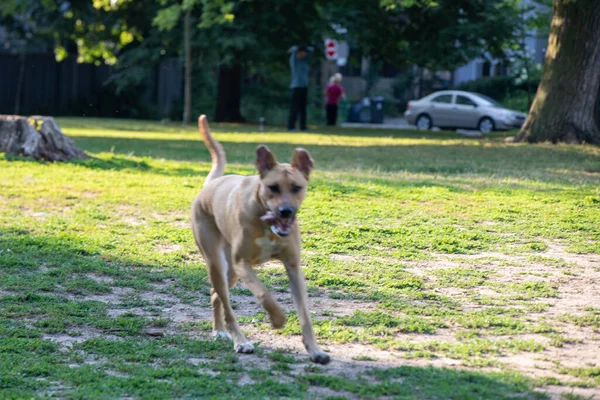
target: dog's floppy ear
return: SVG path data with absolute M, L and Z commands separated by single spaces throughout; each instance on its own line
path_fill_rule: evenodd
M 269 150 L 267 146 L 263 145 L 259 145 L 256 150 L 256 166 L 261 176 L 276 166 L 277 162 L 273 153 Z
M 301 148 L 296 148 L 292 156 L 291 165 L 295 168 L 302 172 L 306 179 L 309 179 L 309 176 L 314 164 L 312 159 L 308 151 Z

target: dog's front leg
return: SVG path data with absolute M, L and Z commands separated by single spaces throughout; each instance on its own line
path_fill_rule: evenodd
M 279 304 L 260 280 L 250 265 L 243 260 L 237 260 L 234 265 L 235 271 L 242 281 L 250 290 L 270 316 L 272 326 L 277 329 L 283 327 L 286 321 L 286 316 Z
M 331 361 L 329 355 L 322 351 L 316 341 L 312 325 L 311 315 L 308 309 L 307 298 L 307 289 L 304 275 L 300 268 L 300 260 L 298 255 L 291 255 L 282 259 L 286 269 L 295 306 L 297 310 L 298 316 L 302 331 L 303 342 L 307 350 L 312 361 L 321 364 L 327 364 Z

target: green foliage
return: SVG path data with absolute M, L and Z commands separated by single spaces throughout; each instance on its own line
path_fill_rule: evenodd
M 50 44 L 54 36 L 62 18 L 57 3 L 47 0 L 32 2 L 25 0 L 16 0 L 0 2 L 0 24 L 5 30 L 7 36 L 5 46 L 10 44 L 11 39 L 18 43 L 16 48 L 6 48 L 10 51 L 17 52 L 23 52 L 29 49 L 35 49 L 36 45 L 44 46 Z
M 486 77 L 471 81 L 460 83 L 455 89 L 483 94 L 501 102 L 507 98 L 520 95 L 526 90 L 527 82 L 522 80 L 520 82 L 511 76 L 498 76 L 494 77 Z M 540 76 L 532 76 L 529 80 L 529 84 L 531 88 L 532 96 L 534 95 L 541 78 Z
M 69 56 L 65 44 L 76 43 L 78 62 L 115 65 L 115 72 L 108 81 L 112 93 L 143 92 L 162 59 L 168 57 L 183 59 L 183 13 L 189 11 L 192 19 L 191 57 L 193 66 L 193 82 L 200 78 L 203 87 L 193 91 L 193 107 L 205 113 L 213 106 L 208 100 L 224 94 L 216 92 L 215 78 L 203 79 L 216 69 L 234 64 L 241 65 L 244 76 L 244 111 L 251 121 L 263 116 L 272 121 L 284 121 L 287 110 L 276 105 L 287 102 L 287 87 L 289 79 L 286 50 L 293 44 L 304 42 L 317 46 L 315 62 L 322 53 L 322 36 L 336 36 L 331 28 L 332 23 L 344 25 L 349 31 L 347 38 L 358 52 L 371 56 L 374 62 L 385 60 L 398 67 L 414 64 L 433 69 L 450 69 L 486 52 L 495 57 L 503 57 L 507 49 L 517 50 L 521 44 L 515 38 L 519 12 L 516 0 L 466 2 L 455 2 L 448 0 L 382 0 L 376 3 L 352 0 L 333 2 L 321 1 L 265 0 L 166 0 L 154 2 L 96 0 L 77 2 L 54 2 L 46 0 L 28 8 L 28 1 L 4 2 L 0 9 L 4 24 L 19 37 L 31 37 L 55 47 L 56 58 L 61 60 Z M 309 115 L 318 115 L 316 122 L 323 120 L 320 91 Z M 134 106 L 137 110 L 127 115 L 133 117 L 157 114 L 151 110 L 140 110 L 144 106 Z M 403 110 L 403 103 L 393 109 Z M 367 78 L 370 86 L 375 81 Z
M 506 97 L 502 101 L 502 105 L 507 108 L 513 110 L 519 111 L 525 113 L 529 113 L 529 103 L 530 99 L 529 99 L 526 91 L 520 91 Z M 534 91 L 531 95 L 531 102 L 535 95 Z
M 291 45 L 303 42 L 319 46 L 321 41 L 321 34 L 327 29 L 329 21 L 322 16 L 315 1 L 298 2 L 291 0 L 273 0 L 267 1 L 249 0 L 235 0 L 218 2 L 206 1 L 203 5 L 202 21 L 199 27 L 210 28 L 211 38 L 219 53 L 219 61 L 227 63 L 238 62 L 249 68 L 251 73 L 259 72 L 260 68 L 287 69 L 287 50 Z
M 165 8 L 158 11 L 156 16 L 153 21 L 153 25 L 157 26 L 161 30 L 170 30 L 174 28 L 180 21 L 181 16 L 182 8 L 180 4 L 174 4 L 170 6 Z
M 549 33 L 550 27 L 550 22 L 552 18 L 553 6 L 553 0 L 533 0 L 533 4 L 537 6 L 536 8 L 536 12 L 528 16 L 527 21 L 527 28 L 531 29 L 535 29 L 543 35 Z
M 346 0 L 331 5 L 332 9 L 331 14 L 338 17 L 342 25 L 347 26 L 352 36 L 364 52 L 376 58 L 384 59 L 396 66 L 414 64 L 434 70 L 448 70 L 462 65 L 467 61 L 485 53 L 502 58 L 511 44 L 516 42 L 515 21 L 519 14 L 518 7 L 518 0 L 508 0 L 500 2 L 493 0 L 487 0 L 475 2 L 467 1 L 458 2 L 449 0 L 429 1 L 384 0 L 379 7 L 374 7 L 372 3 Z

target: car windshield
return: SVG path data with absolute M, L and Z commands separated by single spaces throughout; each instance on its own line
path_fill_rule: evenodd
M 475 96 L 487 103 L 489 103 L 486 105 L 490 105 L 496 107 L 502 107 L 502 105 L 493 99 L 487 96 L 477 93 L 471 93 Z

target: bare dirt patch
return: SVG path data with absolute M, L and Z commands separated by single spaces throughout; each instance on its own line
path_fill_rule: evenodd
M 161 253 L 169 253 L 179 251 L 183 249 L 183 246 L 176 244 L 171 243 L 169 244 L 161 244 L 157 245 L 157 250 Z
M 80 295 L 64 294 L 68 299 L 76 301 L 97 301 L 112 305 L 116 305 L 121 303 L 122 299 L 134 293 L 134 290 L 130 288 L 117 287 L 113 286 L 111 293 L 99 295 Z
M 83 342 L 87 340 L 101 337 L 110 340 L 123 340 L 122 338 L 112 335 L 100 330 L 87 327 L 77 327 L 72 334 L 61 333 L 53 334 L 47 334 L 43 335 L 43 338 L 58 343 L 63 350 L 67 349 L 73 346 L 74 344 Z
M 364 343 L 324 343 L 323 347 L 332 357 L 331 364 L 322 369 L 321 373 L 338 376 L 364 376 L 368 369 L 404 366 L 461 368 L 486 371 L 517 370 L 533 378 L 555 378 L 566 384 L 576 383 L 582 379 L 559 373 L 559 367 L 575 368 L 600 364 L 599 335 L 590 328 L 576 326 L 558 319 L 565 314 L 582 315 L 585 307 L 600 305 L 600 256 L 567 254 L 562 247 L 553 245 L 545 252 L 528 255 L 508 255 L 500 253 L 489 253 L 474 255 L 434 255 L 430 261 L 407 262 L 406 272 L 420 275 L 432 284 L 431 290 L 449 297 L 460 304 L 463 310 L 482 310 L 489 306 L 474 303 L 472 299 L 479 295 L 501 299 L 507 296 L 506 286 L 526 282 L 543 282 L 555 287 L 558 295 L 554 297 L 532 299 L 530 304 L 542 302 L 549 305 L 547 309 L 526 314 L 523 321 L 550 325 L 556 331 L 551 334 L 546 332 L 521 334 L 497 337 L 489 336 L 491 340 L 497 338 L 531 340 L 544 346 L 542 352 L 505 352 L 501 355 L 484 355 L 495 367 L 474 368 L 466 366 L 462 360 L 441 356 L 432 359 L 415 357 L 409 352 L 385 351 Z M 162 282 L 155 285 L 157 290 L 141 294 L 142 300 L 160 305 L 162 317 L 172 320 L 165 332 L 179 332 L 179 326 L 191 322 L 210 322 L 212 318 L 208 296 L 198 294 L 198 300 L 188 304 L 167 293 L 172 282 Z M 268 352 L 278 349 L 289 351 L 297 357 L 297 364 L 293 364 L 293 373 L 301 373 L 306 365 L 311 364 L 305 351 L 300 336 L 283 336 L 270 329 L 259 329 L 252 324 L 240 323 L 241 327 L 251 341 L 258 343 Z M 321 292 L 319 296 L 309 296 L 309 307 L 315 319 L 337 318 L 349 315 L 358 310 L 387 312 L 376 302 L 329 298 L 327 292 Z M 486 285 L 472 288 L 436 287 L 435 270 L 459 267 L 483 269 L 491 272 Z M 397 339 L 417 343 L 432 341 L 451 343 L 460 342 L 456 335 L 462 328 L 458 325 L 445 329 L 438 329 L 435 334 L 396 334 Z M 235 294 L 230 297 L 237 317 L 251 316 L 264 311 L 253 295 Z M 558 400 L 562 393 L 573 393 L 588 397 L 593 395 L 600 396 L 600 388 L 574 388 L 567 386 L 547 386 L 540 389 Z M 272 292 L 287 313 L 295 309 L 289 292 Z M 368 262 L 368 258 L 342 255 L 333 255 L 334 260 Z M 241 363 L 264 363 L 266 359 L 251 355 L 241 355 Z M 562 347 L 552 344 L 552 335 L 559 335 L 566 340 Z M 328 389 L 316 388 L 310 394 L 316 397 L 329 395 Z M 107 302 L 117 300 L 122 293 L 114 293 L 107 296 L 97 296 Z M 200 331 L 189 334 L 208 337 L 209 332 Z M 574 276 L 563 273 L 574 268 Z M 537 259 L 531 256 L 540 256 L 546 259 Z M 518 307 L 508 303 L 507 307 Z M 237 288 L 244 288 L 239 282 Z
M 92 273 L 87 275 L 88 278 L 98 283 L 111 283 L 115 280 L 113 278 L 106 276 L 101 276 Z

